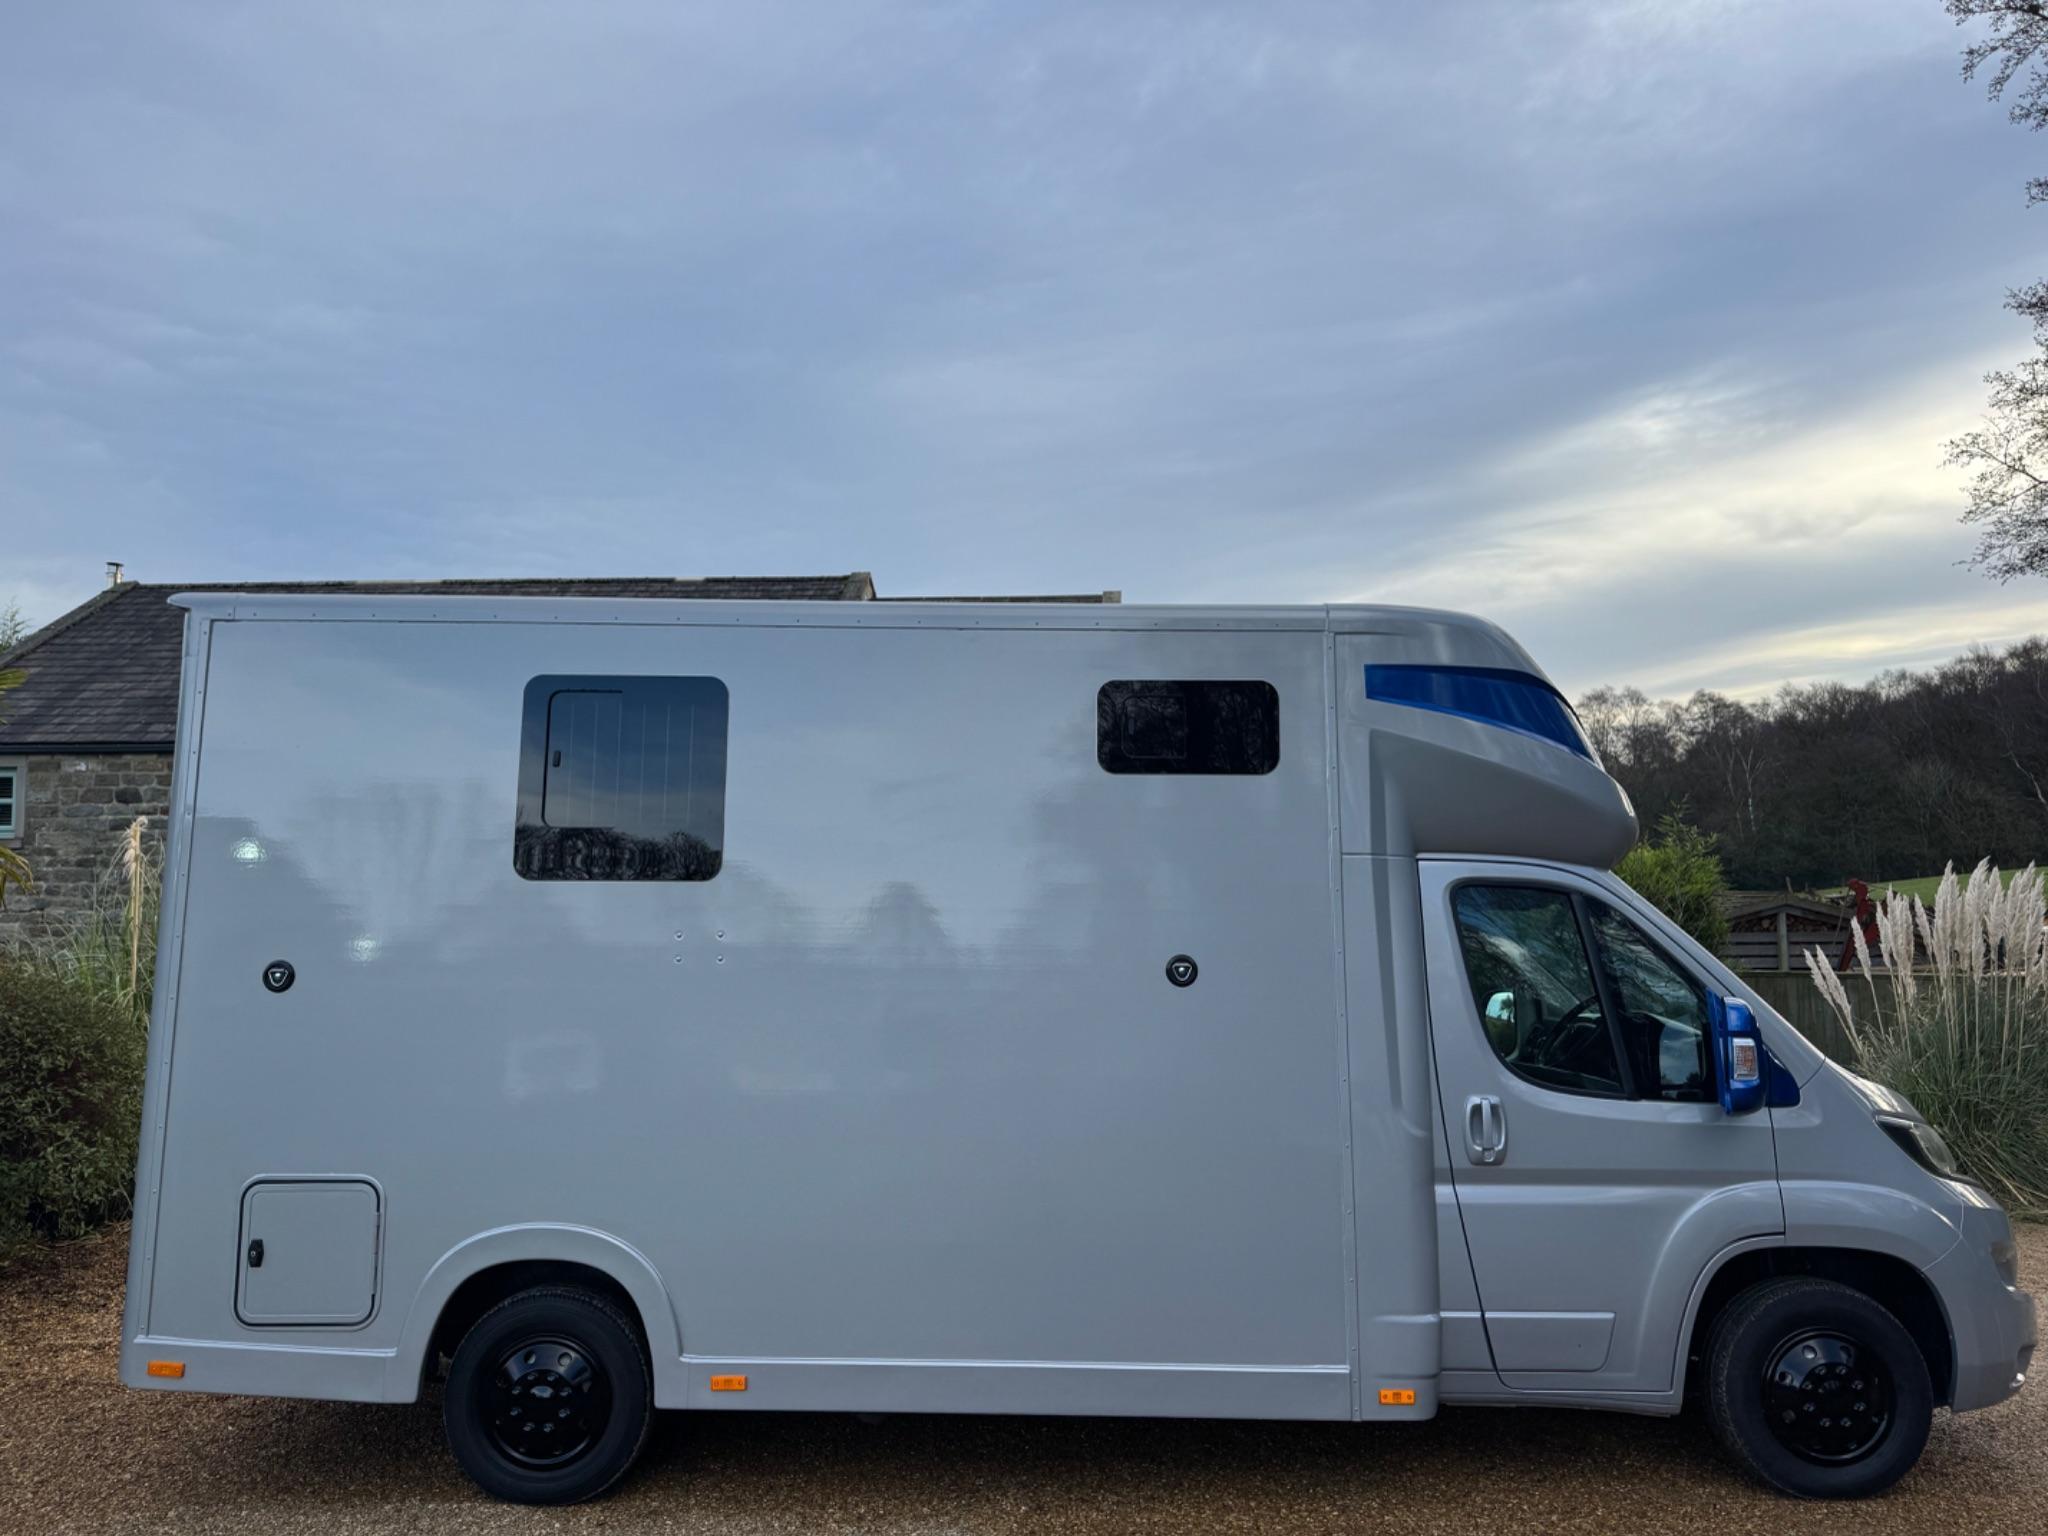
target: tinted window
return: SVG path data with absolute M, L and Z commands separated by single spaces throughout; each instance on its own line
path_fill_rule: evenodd
M 517 872 L 529 879 L 596 880 L 708 880 L 717 874 L 722 861 L 728 710 L 728 691 L 717 678 L 692 677 L 546 676 L 533 679 L 526 688 L 514 861 Z
M 1107 772 L 1141 774 L 1265 774 L 1276 766 L 1280 757 L 1277 689 L 1263 681 L 1159 680 L 1121 680 L 1105 683 L 1098 692 L 1098 762 Z
M 10 834 L 14 829 L 16 796 L 16 771 L 10 767 L 0 767 L 0 835 Z
M 1608 1094 L 1623 1092 L 1623 1083 L 1601 997 L 1570 895 L 1559 891 L 1535 888 L 1469 885 L 1455 891 L 1454 905 L 1462 954 L 1475 1005 L 1488 1040 L 1503 1063 L 1519 1075 L 1551 1088 Z
M 1538 677 L 1501 669 L 1434 665 L 1368 664 L 1365 668 L 1366 693 L 1371 698 L 1476 720 L 1545 739 L 1587 758 L 1593 757 L 1573 710 L 1553 686 Z
M 1641 1096 L 1683 1101 L 1702 1101 L 1713 1097 L 1708 1051 L 1710 1025 L 1703 988 L 1665 956 L 1648 936 L 1614 909 L 1593 901 L 1589 904 L 1596 942 L 1634 1080 Z

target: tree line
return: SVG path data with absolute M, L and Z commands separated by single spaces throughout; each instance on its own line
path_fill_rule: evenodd
M 1684 702 L 1653 700 L 1636 688 L 1600 687 L 1578 701 L 1580 718 L 1603 763 L 1628 792 L 1646 829 L 1673 815 L 1714 837 L 1730 884 L 1740 888 L 1828 888 L 1855 876 L 1874 881 L 1938 874 L 1949 861 L 1966 870 L 1986 855 L 2006 869 L 2048 860 L 2048 640 L 2036 636 L 2003 650 L 1977 649 L 1926 672 L 1891 671 L 1868 683 L 1789 686 L 1765 701 L 1746 702 L 1703 690 Z

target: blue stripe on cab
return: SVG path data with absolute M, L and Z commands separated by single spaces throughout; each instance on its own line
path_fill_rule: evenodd
M 1397 664 L 1367 664 L 1364 669 L 1366 693 L 1369 698 L 1456 716 L 1538 737 L 1593 761 L 1593 754 L 1568 703 L 1546 681 L 1528 674 L 1493 668 Z

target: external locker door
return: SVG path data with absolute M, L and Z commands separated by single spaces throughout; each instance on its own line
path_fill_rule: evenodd
M 377 1188 L 360 1180 L 261 1181 L 248 1187 L 243 1199 L 236 1313 L 242 1322 L 255 1325 L 348 1326 L 366 1322 L 375 1307 L 380 1211 Z

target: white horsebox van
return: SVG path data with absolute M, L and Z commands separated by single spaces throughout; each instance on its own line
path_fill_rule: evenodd
M 627 1471 L 657 1407 L 1420 1420 L 1447 1404 L 1561 1404 L 1671 1415 L 1694 1392 L 1738 1463 L 1796 1495 L 1870 1494 L 1914 1463 L 1936 1408 L 1979 1409 L 2019 1389 L 2036 1336 L 2008 1222 L 1904 1100 L 1830 1065 L 1723 967 L 1606 871 L 1636 835 L 1632 810 L 1533 661 L 1496 627 L 1454 614 L 1399 609 L 837 604 L 191 595 L 121 1377 L 134 1387 L 400 1402 L 442 1374 L 452 1449 L 484 1489 L 536 1503 L 593 1496 Z

